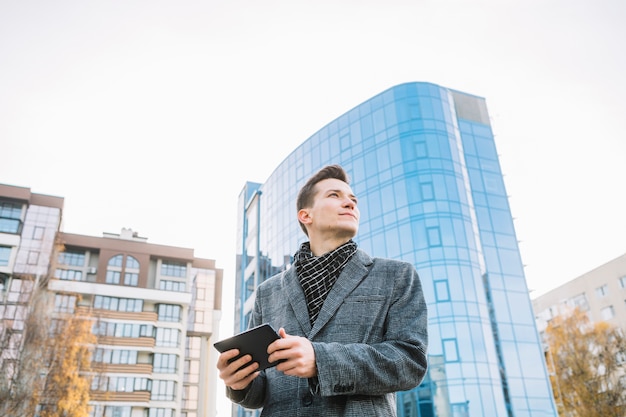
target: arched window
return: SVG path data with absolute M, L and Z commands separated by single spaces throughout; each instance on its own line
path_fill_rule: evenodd
M 108 263 L 105 281 L 108 284 L 120 284 L 122 275 L 124 276 L 123 284 L 129 286 L 138 286 L 138 281 L 140 266 L 139 261 L 135 258 L 129 255 L 125 256 L 120 254 L 111 258 Z
M 139 261 L 135 258 L 128 255 L 126 258 L 126 263 L 124 277 L 124 285 L 133 286 L 138 286 L 139 267 L 140 269 Z

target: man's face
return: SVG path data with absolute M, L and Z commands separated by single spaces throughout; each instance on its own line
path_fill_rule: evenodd
M 309 221 L 309 236 L 315 235 L 322 237 L 326 236 L 337 238 L 351 238 L 355 236 L 358 230 L 360 213 L 357 204 L 357 199 L 353 193 L 349 185 L 342 181 L 335 179 L 326 179 L 317 183 L 315 187 L 316 192 L 312 207 L 305 209 L 308 213 Z

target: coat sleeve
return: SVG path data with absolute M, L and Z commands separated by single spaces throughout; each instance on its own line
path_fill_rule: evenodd
M 313 342 L 318 372 L 317 380 L 319 385 L 316 390 L 323 396 L 350 395 L 381 395 L 393 392 L 412 389 L 420 383 L 424 377 L 427 367 L 427 347 L 428 343 L 427 324 L 427 309 L 420 280 L 414 266 L 409 263 L 401 262 L 394 271 L 387 270 L 393 274 L 393 290 L 384 322 L 383 341 L 376 343 L 356 343 L 344 344 L 329 342 Z
M 263 407 L 263 405 L 265 398 L 265 386 L 267 382 L 266 379 L 265 371 L 261 371 L 261 373 L 252 381 L 250 385 L 243 390 L 234 390 L 230 388 L 226 387 L 226 395 L 231 401 L 246 408 L 255 409 Z M 254 327 L 262 323 L 261 310 L 258 303 L 259 297 L 255 301 L 254 307 L 248 328 Z

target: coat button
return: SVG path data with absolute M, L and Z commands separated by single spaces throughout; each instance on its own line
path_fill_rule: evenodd
M 311 394 L 307 394 L 302 398 L 302 402 L 303 406 L 307 407 L 313 404 L 313 397 Z

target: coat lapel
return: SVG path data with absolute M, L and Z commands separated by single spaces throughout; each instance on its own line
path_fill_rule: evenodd
M 283 273 L 282 282 L 283 291 L 287 294 L 288 300 L 293 310 L 295 316 L 301 328 L 305 335 L 309 336 L 311 330 L 311 326 L 305 296 L 297 276 L 295 267 L 292 267 Z

